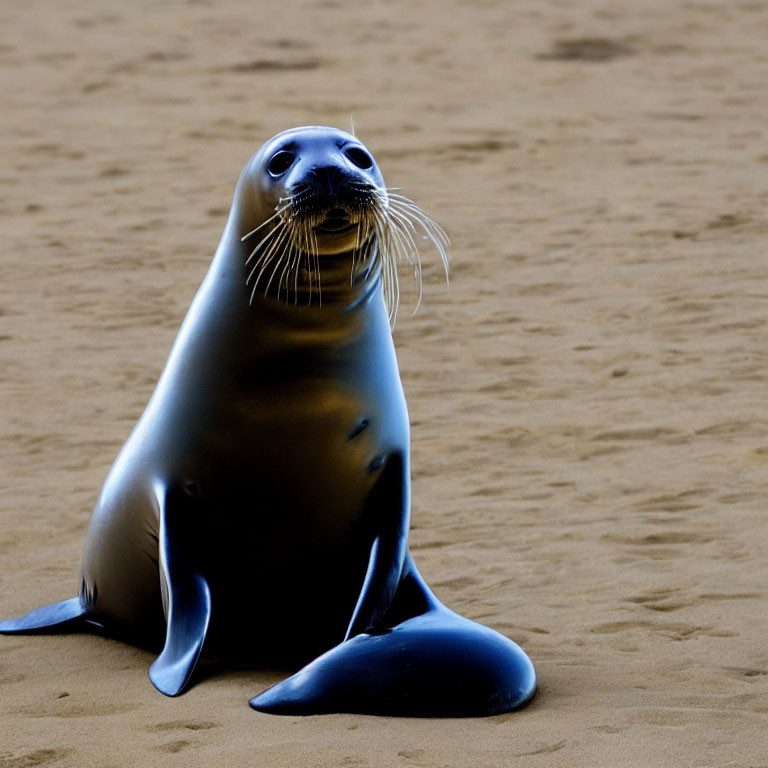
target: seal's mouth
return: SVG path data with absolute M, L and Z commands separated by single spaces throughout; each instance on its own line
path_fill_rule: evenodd
M 436 248 L 447 274 L 447 255 L 448 237 L 442 229 L 410 199 L 373 183 L 353 178 L 338 186 L 335 193 L 317 189 L 305 180 L 286 188 L 286 195 L 278 198 L 274 213 L 240 238 L 244 242 L 257 233 L 261 233 L 245 263 L 249 271 L 245 283 L 251 290 L 250 303 L 258 293 L 289 301 L 322 304 L 322 280 L 331 285 L 338 285 L 341 272 L 351 267 L 351 272 L 344 276 L 344 285 L 354 285 L 380 273 L 383 293 L 393 323 L 399 299 L 397 262 L 410 263 L 421 292 L 421 265 L 417 242 L 422 239 L 429 240 Z M 381 271 L 374 273 L 373 267 L 379 265 Z
M 352 222 L 347 212 L 340 208 L 334 208 L 327 212 L 323 221 L 314 228 L 317 232 L 323 234 L 339 235 L 351 232 L 358 227 L 357 222 Z

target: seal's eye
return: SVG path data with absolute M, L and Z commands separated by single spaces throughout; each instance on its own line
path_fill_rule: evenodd
M 345 155 L 354 165 L 363 170 L 368 170 L 373 167 L 373 158 L 365 151 L 358 147 L 351 147 L 344 150 Z
M 267 166 L 267 170 L 272 177 L 277 177 L 286 172 L 293 162 L 296 156 L 291 152 L 282 150 L 284 151 L 278 151 L 270 160 Z

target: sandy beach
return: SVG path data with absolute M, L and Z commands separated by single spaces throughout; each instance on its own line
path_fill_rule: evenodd
M 768 2 L 489 0 L 249 3 L 239 0 L 57 2 L 3 3 L 0 28 L 0 617 L 75 595 L 84 536 L 101 483 L 153 390 L 175 335 L 217 245 L 241 167 L 266 138 L 294 125 L 325 124 L 354 130 L 375 155 L 385 177 L 442 223 L 452 238 L 450 286 L 445 285 L 435 253 L 425 250 L 425 301 L 414 316 L 416 290 L 406 284 L 394 336 L 412 424 L 413 512 L 411 550 L 428 583 L 450 608 L 499 630 L 527 650 L 539 674 L 539 693 L 526 710 L 488 719 L 428 720 L 360 716 L 278 717 L 253 712 L 246 701 L 281 677 L 268 669 L 215 669 L 186 695 L 173 700 L 158 694 L 146 677 L 152 654 L 96 635 L 0 636 L 0 767 L 215 766 L 397 768 L 765 768 L 768 753 Z

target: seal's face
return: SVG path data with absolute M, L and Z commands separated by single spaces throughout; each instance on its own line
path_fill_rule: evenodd
M 412 265 L 420 286 L 421 270 L 416 240 L 418 230 L 436 246 L 447 273 L 446 234 L 422 210 L 407 198 L 387 190 L 375 160 L 359 140 L 349 133 L 328 127 L 316 126 L 290 129 L 267 141 L 247 164 L 238 187 L 236 227 L 241 241 L 249 241 L 247 285 L 251 288 L 251 302 L 257 292 L 291 303 L 321 303 L 324 289 L 334 286 L 338 296 L 343 285 L 353 288 L 381 270 L 384 293 L 393 321 L 398 301 L 397 261 Z
M 280 134 L 262 146 L 252 162 L 252 177 L 259 188 L 260 197 L 271 202 L 272 212 L 280 211 L 278 218 L 293 225 L 293 239 L 300 250 L 312 250 L 319 255 L 334 255 L 360 248 L 373 231 L 372 215 L 375 209 L 386 209 L 386 193 L 382 176 L 371 153 L 351 134 L 326 127 L 297 128 Z

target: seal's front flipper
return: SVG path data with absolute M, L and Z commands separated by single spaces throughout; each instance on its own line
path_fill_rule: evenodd
M 211 597 L 209 585 L 192 563 L 194 551 L 184 544 L 189 541 L 189 516 L 185 519 L 183 506 L 175 503 L 170 496 L 159 495 L 161 503 L 159 542 L 159 555 L 162 580 L 166 597 L 166 641 L 162 652 L 150 667 L 149 677 L 157 689 L 170 697 L 183 693 L 189 683 L 202 650 L 210 621 L 211 609 Z
M 89 609 L 82 597 L 77 597 L 38 608 L 18 618 L 0 621 L 0 633 L 7 634 L 40 634 L 50 632 L 65 632 L 81 630 L 87 625 L 89 616 Z
M 390 608 L 379 628 L 353 637 L 327 652 L 291 677 L 253 698 L 250 703 L 254 709 L 274 714 L 304 715 L 339 712 L 400 716 L 457 717 L 494 715 L 518 709 L 530 700 L 536 689 L 536 673 L 526 654 L 513 642 L 495 631 L 461 617 L 442 606 L 431 593 L 407 557 L 403 578 Z
M 410 513 L 409 481 L 407 459 L 400 454 L 394 454 L 388 458 L 385 466 L 366 504 L 365 516 L 374 521 L 376 535 L 370 551 L 368 567 L 358 599 L 345 636 L 345 640 L 377 624 L 388 610 L 399 587 L 407 554 L 407 537 Z

